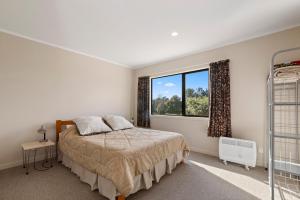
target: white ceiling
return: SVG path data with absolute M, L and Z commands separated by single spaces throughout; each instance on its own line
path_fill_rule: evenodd
M 91 56 L 132 67 L 141 67 L 151 64 L 222 46 L 295 26 L 300 25 L 300 0 L 87 0 L 0 0 L 0 30 L 14 33 L 50 44 L 86 54 Z M 177 31 L 180 35 L 171 38 L 172 31 Z

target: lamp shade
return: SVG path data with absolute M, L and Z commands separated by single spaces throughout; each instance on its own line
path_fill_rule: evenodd
M 46 133 L 46 129 L 45 125 L 43 125 L 36 131 L 41 134 L 45 134 Z

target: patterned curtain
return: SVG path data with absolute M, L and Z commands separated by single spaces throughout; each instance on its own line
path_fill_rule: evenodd
M 225 136 L 226 137 L 232 137 L 231 124 L 231 118 L 230 95 L 230 77 L 229 64 L 229 60 L 223 60 L 218 62 L 210 63 L 210 115 L 208 132 L 208 136 L 215 137 Z
M 138 93 L 137 112 L 137 126 L 149 128 L 150 126 L 150 119 L 149 106 L 150 108 L 149 99 L 149 87 L 150 79 L 147 75 L 147 77 L 140 77 L 138 80 Z

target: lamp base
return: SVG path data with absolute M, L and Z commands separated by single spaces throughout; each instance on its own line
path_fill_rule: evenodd
M 47 139 L 46 138 L 46 132 L 44 132 L 43 135 L 43 139 L 39 141 L 42 142 L 47 142 L 49 140 Z

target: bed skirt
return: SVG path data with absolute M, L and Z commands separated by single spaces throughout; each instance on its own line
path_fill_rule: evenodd
M 90 185 L 92 191 L 98 189 L 99 193 L 105 197 L 111 200 L 115 200 L 116 196 L 120 195 L 113 183 L 109 180 L 86 169 L 75 162 L 72 159 L 65 155 L 61 154 L 61 158 L 63 165 L 71 169 L 72 172 L 79 176 L 80 180 Z M 134 177 L 134 187 L 130 194 L 136 193 L 138 191 L 144 189 L 148 189 L 152 187 L 152 181 L 159 182 L 160 178 L 167 173 L 171 175 L 172 171 L 176 166 L 178 164 L 184 160 L 183 151 L 178 151 L 168 157 L 157 164 L 151 169 L 147 171 L 140 175 Z

